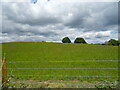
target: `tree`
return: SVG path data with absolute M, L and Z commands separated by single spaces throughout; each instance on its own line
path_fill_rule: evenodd
M 68 37 L 64 37 L 62 40 L 63 43 L 71 43 L 71 41 Z
M 109 45 L 118 46 L 120 43 L 119 41 L 114 39 L 110 39 L 110 40 L 105 42 L 106 45 Z
M 75 43 L 81 43 L 86 44 L 87 43 L 83 38 L 77 37 L 74 42 Z
M 41 42 L 45 42 L 47 41 L 43 41 Z

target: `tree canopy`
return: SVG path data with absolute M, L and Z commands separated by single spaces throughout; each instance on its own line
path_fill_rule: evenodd
M 68 37 L 64 37 L 62 40 L 63 43 L 71 43 L 71 41 Z
M 84 38 L 77 37 L 74 42 L 75 43 L 81 43 L 86 44 L 87 43 L 84 39 Z
M 105 42 L 106 45 L 109 45 L 118 46 L 120 43 L 119 41 L 114 39 L 110 39 L 110 40 Z

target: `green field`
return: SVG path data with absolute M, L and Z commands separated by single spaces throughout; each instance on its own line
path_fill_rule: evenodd
M 93 45 L 83 44 L 75 44 L 51 43 L 47 43 L 23 42 L 17 42 L 13 43 L 4 43 L 2 44 L 3 54 L 5 53 L 6 60 L 7 66 L 7 75 L 13 76 L 17 79 L 30 80 L 69 80 L 96 81 L 105 80 L 114 81 L 118 80 L 118 69 L 115 68 L 118 68 L 118 61 L 117 63 L 118 57 L 118 47 L 116 46 Z
M 30 85 L 28 86 L 37 87 L 43 87 L 47 88 L 52 87 L 63 87 L 72 88 L 70 87 L 77 88 L 75 87 L 80 88 L 80 87 L 84 88 L 88 84 L 87 86 L 92 87 L 95 83 L 99 86 L 100 82 L 104 85 L 108 84 L 112 84 L 114 86 L 116 85 L 116 81 L 118 80 L 118 52 L 118 46 L 97 45 L 83 44 L 63 43 L 57 43 L 37 42 L 15 42 L 13 43 L 2 43 L 2 57 L 4 57 L 5 55 L 7 66 L 7 75 L 8 79 L 12 77 L 13 78 L 10 84 L 12 88 L 12 86 L 20 87 L 21 83 L 24 82 L 29 83 Z M 62 84 L 52 84 L 56 82 L 64 83 Z M 34 85 L 32 85 L 31 86 L 30 82 L 34 82 Z M 39 86 L 38 83 L 41 83 L 42 86 Z M 39 82 L 35 80 L 40 80 Z M 72 84 L 67 84 L 67 83 L 71 83 Z M 84 85 L 79 85 L 79 84 L 83 84 Z M 29 81 L 30 80 L 32 80 L 34 81 Z M 83 81 L 87 81 L 87 83 L 86 82 Z M 28 80 L 28 81 L 24 81 L 27 80 Z M 46 84 L 47 81 L 47 86 Z
M 2 47 L 3 53 L 2 51 L 3 57 L 5 52 L 6 61 L 7 65 L 7 74 L 8 76 L 11 75 L 15 78 L 21 80 L 69 80 L 95 81 L 106 80 L 110 81 L 114 81 L 118 80 L 118 54 L 118 48 L 117 46 L 97 45 L 84 44 L 62 43 L 55 43 L 37 42 L 16 42 L 12 43 L 2 43 Z

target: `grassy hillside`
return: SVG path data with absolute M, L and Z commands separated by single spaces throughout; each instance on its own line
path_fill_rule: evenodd
M 6 54 L 7 68 L 7 73 L 10 75 L 14 75 L 15 78 L 24 79 L 31 79 L 50 80 L 117 80 L 118 70 L 119 69 L 115 69 L 118 67 L 118 62 L 115 60 L 118 60 L 118 47 L 116 46 L 93 45 L 83 44 L 76 44 L 70 43 L 72 44 L 54 43 L 47 43 L 23 42 L 16 42 L 12 43 L 3 43 L 3 50 L 2 54 L 4 53 Z

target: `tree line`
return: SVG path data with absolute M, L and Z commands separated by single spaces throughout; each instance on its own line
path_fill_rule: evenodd
M 120 42 L 119 41 L 114 39 L 110 39 L 109 41 L 105 41 L 102 45 L 108 45 L 119 46 L 120 44 Z M 74 43 L 78 43 L 87 44 L 87 43 L 84 38 L 80 37 L 77 37 L 74 41 Z M 62 40 L 63 43 L 71 43 L 71 39 L 70 41 L 69 37 L 64 37 Z
M 87 44 L 87 42 L 83 39 L 85 38 L 81 38 L 79 37 L 75 39 L 74 43 L 80 43 Z M 71 41 L 68 37 L 64 37 L 62 40 L 63 43 L 71 43 Z

